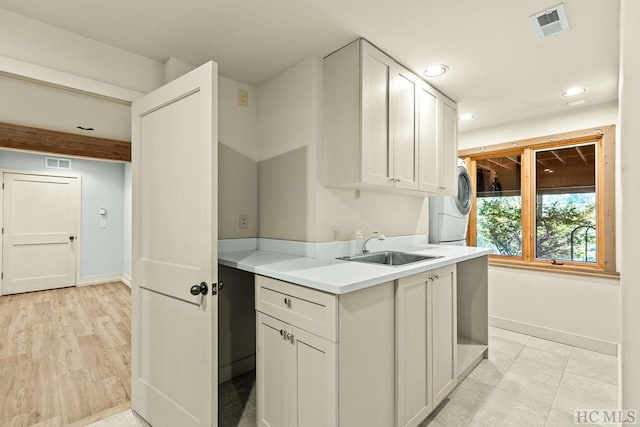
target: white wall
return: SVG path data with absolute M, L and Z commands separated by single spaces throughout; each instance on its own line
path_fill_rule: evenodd
M 557 339 L 575 345 L 589 345 L 592 349 L 604 352 L 614 352 L 616 348 L 606 343 L 617 343 L 619 330 L 619 281 L 615 279 L 608 279 L 498 267 L 489 267 L 489 313 L 493 324 L 528 332 L 543 328 L 549 339 Z M 591 338 L 586 343 L 581 337 Z
M 0 55 L 74 74 L 126 88 L 147 92 L 162 85 L 164 77 L 164 69 L 163 64 L 152 59 L 116 48 L 5 10 L 0 8 Z
M 567 111 L 563 114 L 556 114 L 519 121 L 493 127 L 489 127 L 467 132 L 460 133 L 459 142 L 459 150 L 504 142 L 508 142 L 583 129 L 614 124 L 618 122 L 618 108 L 617 101 L 594 106 L 572 107 L 567 107 Z
M 123 212 L 123 278 L 131 284 L 132 272 L 132 183 L 131 164 L 127 163 L 123 165 L 124 167 Z
M 512 268 L 489 267 L 489 314 L 493 322 L 499 322 L 504 326 L 509 324 L 524 331 L 538 330 L 546 334 L 551 330 L 560 332 L 553 335 L 556 339 L 569 339 L 574 344 L 589 342 L 598 350 L 615 349 L 614 345 L 602 346 L 603 342 L 619 343 L 620 289 L 618 280 L 567 275 L 559 273 L 536 272 Z M 546 116 L 459 134 L 459 147 L 463 149 L 507 142 L 617 123 L 617 102 L 573 110 L 561 115 Z M 621 199 L 621 191 L 616 188 L 616 199 Z
M 622 396 L 621 407 L 640 410 L 640 311 L 638 307 L 640 300 L 640 248 L 638 244 L 640 233 L 640 222 L 637 215 L 640 210 L 640 192 L 637 187 L 640 180 L 640 169 L 637 164 L 640 157 L 640 79 L 640 51 L 638 43 L 640 39 L 640 28 L 637 23 L 640 12 L 640 2 L 633 0 L 622 0 L 621 15 L 620 121 L 621 187 L 624 197 L 622 201 L 622 219 L 620 224 L 624 238 L 622 243 L 621 288 L 622 319 L 621 350 L 621 389 Z
M 318 65 L 320 58 L 311 57 L 306 60 L 290 68 L 258 88 L 257 94 L 258 98 L 257 109 L 258 124 L 257 133 L 259 137 L 258 147 L 259 161 L 269 159 L 308 145 L 314 143 L 318 137 L 317 131 L 318 109 L 322 107 L 317 98 Z
M 81 276 L 76 282 L 90 282 L 106 278 L 121 277 L 123 270 L 124 206 L 124 165 L 120 163 L 72 158 L 71 172 L 82 176 L 81 205 Z M 44 155 L 12 151 L 0 150 L 0 168 L 22 170 L 34 172 L 49 173 L 61 171 L 44 168 Z M 99 213 L 99 208 L 105 208 L 108 213 L 106 218 L 107 228 L 100 228 L 100 222 L 104 219 Z
M 258 88 L 223 76 L 218 77 L 218 97 L 219 115 L 218 119 L 219 129 L 219 141 L 254 161 L 259 161 L 258 130 Z M 248 103 L 246 107 L 238 105 L 238 89 L 246 91 L 248 95 Z
M 354 239 L 358 229 L 368 235 L 374 231 L 379 231 L 389 236 L 426 234 L 428 229 L 428 199 L 422 198 L 324 187 L 319 173 L 321 160 L 322 126 L 322 59 L 317 57 L 310 57 L 272 79 L 258 88 L 258 126 L 261 194 L 277 184 L 279 188 L 271 188 L 271 192 L 260 204 L 260 236 L 318 242 Z M 278 203 L 265 203 L 277 196 L 281 198 Z M 306 164 L 294 166 L 293 162 L 304 161 L 306 155 Z M 273 179 L 273 183 L 263 181 L 264 177 Z M 288 201 L 284 194 L 293 199 Z
M 259 215 L 260 223 L 259 235 L 263 237 L 280 238 L 305 241 L 315 241 L 315 230 L 316 206 L 315 193 L 316 181 L 315 152 L 320 136 L 322 100 L 322 59 L 312 56 L 290 68 L 258 88 L 257 128 L 260 187 Z M 300 165 L 291 164 L 300 156 L 304 157 Z M 293 152 L 302 149 L 297 155 Z

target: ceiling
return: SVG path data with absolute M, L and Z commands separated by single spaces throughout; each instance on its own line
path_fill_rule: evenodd
M 428 81 L 459 103 L 460 113 L 471 112 L 476 116 L 472 121 L 460 123 L 460 132 L 547 114 L 559 113 L 615 100 L 618 92 L 618 56 L 619 0 L 564 0 L 571 31 L 548 39 L 538 39 L 529 21 L 530 15 L 556 5 L 561 0 L 454 0 L 404 0 L 395 2 L 380 0 L 197 0 L 180 2 L 173 0 L 82 0 L 60 0 L 44 2 L 40 0 L 0 0 L 0 7 L 108 44 L 164 62 L 169 57 L 176 57 L 195 65 L 213 59 L 219 63 L 220 74 L 254 85 L 260 85 L 310 55 L 324 56 L 358 37 L 364 37 L 416 73 L 433 63 L 446 63 L 451 70 L 443 76 Z M 560 92 L 574 85 L 588 86 L 588 93 L 576 97 L 588 100 L 583 106 L 569 107 Z

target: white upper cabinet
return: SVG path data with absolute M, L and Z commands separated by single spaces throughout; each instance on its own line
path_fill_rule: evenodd
M 439 171 L 440 187 L 440 192 L 444 194 L 457 195 L 457 161 L 458 157 L 457 150 L 457 104 L 446 98 L 440 97 L 442 115 L 439 121 L 442 126 L 440 147 L 442 151 L 441 163 Z
M 361 179 L 364 183 L 389 187 L 393 187 L 393 152 L 390 148 L 391 144 L 389 132 L 391 82 L 390 78 L 394 64 L 392 59 L 370 46 L 364 45 L 362 51 L 362 114 L 361 118 L 362 128 L 362 140 L 368 142 L 362 146 Z M 360 122 L 356 120 L 354 124 Z
M 324 183 L 328 186 L 365 189 L 420 196 L 435 194 L 456 194 L 455 177 L 457 151 L 456 138 L 456 105 L 407 69 L 361 38 L 325 58 L 324 67 L 323 153 L 324 163 L 322 170 Z
M 443 96 L 424 82 L 420 82 L 418 89 L 418 137 L 420 158 L 419 183 L 419 190 L 421 191 L 443 195 L 457 195 L 456 177 L 457 159 L 457 106 L 454 102 Z
M 442 153 L 439 135 L 438 117 L 441 103 L 436 92 L 426 84 L 420 84 L 418 88 L 418 133 L 420 160 L 421 167 L 419 171 L 419 190 L 424 192 L 435 193 L 439 192 L 442 185 L 439 176 L 443 164 L 440 157 Z
M 398 188 L 418 190 L 419 185 L 419 162 L 419 157 L 416 119 L 417 115 L 417 77 L 405 69 L 396 65 L 391 76 L 390 119 L 390 136 L 391 144 L 389 156 L 392 160 L 394 185 Z

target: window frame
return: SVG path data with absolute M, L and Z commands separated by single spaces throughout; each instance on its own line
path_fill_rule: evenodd
M 573 274 L 619 276 L 616 270 L 615 237 L 615 124 L 597 128 L 593 128 L 463 150 L 458 151 L 459 157 L 464 159 L 467 165 L 473 186 L 471 207 L 467 240 L 467 245 L 476 246 L 477 238 L 477 181 L 476 161 L 495 157 L 520 155 L 522 167 L 521 172 L 521 186 L 522 208 L 521 216 L 522 238 L 522 256 L 514 256 L 489 254 L 490 265 L 550 271 Z M 553 260 L 537 259 L 535 251 L 536 209 L 535 178 L 535 151 L 569 147 L 586 143 L 596 143 L 596 195 L 597 259 L 595 263 L 587 263 L 562 260 L 554 265 Z

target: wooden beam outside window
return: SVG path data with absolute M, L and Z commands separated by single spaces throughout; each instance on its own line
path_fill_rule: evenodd
M 122 141 L 42 129 L 6 123 L 0 123 L 0 148 L 4 148 L 62 155 L 93 158 L 107 160 L 127 162 L 131 162 L 131 143 L 127 141 Z

